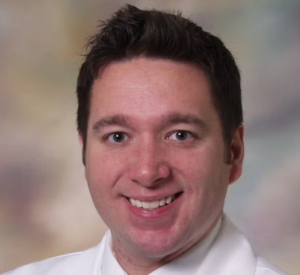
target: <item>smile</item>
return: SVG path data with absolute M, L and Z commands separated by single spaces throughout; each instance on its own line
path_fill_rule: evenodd
M 131 204 L 132 205 L 136 207 L 145 209 L 149 210 L 153 210 L 164 206 L 172 203 L 176 196 L 175 195 L 171 195 L 162 199 L 154 201 L 140 201 L 136 199 L 130 198 L 128 198 L 128 199 Z

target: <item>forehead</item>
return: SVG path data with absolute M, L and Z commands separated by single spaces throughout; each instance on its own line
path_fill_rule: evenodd
M 136 57 L 128 60 L 115 61 L 110 63 L 100 70 L 98 76 L 95 80 L 94 84 L 101 82 L 101 85 L 110 83 L 113 87 L 114 83 L 119 84 L 124 81 L 124 80 L 130 82 L 136 86 L 139 83 L 144 85 L 149 84 L 151 80 L 156 80 L 163 79 L 167 85 L 168 84 L 168 80 L 172 78 L 173 85 L 186 85 L 187 89 L 191 84 L 195 84 L 195 79 L 199 80 L 197 84 L 200 85 L 202 90 L 206 85 L 208 89 L 209 83 L 208 78 L 202 69 L 198 65 L 187 62 L 176 61 L 168 59 L 143 57 Z M 183 77 L 178 78 L 178 74 Z
M 161 117 L 168 114 L 168 112 L 191 113 L 196 116 L 203 116 L 203 114 L 215 111 L 212 103 L 208 79 L 202 70 L 192 64 L 162 59 L 152 59 L 141 57 L 135 59 L 111 63 L 102 71 L 94 82 L 92 93 L 90 115 L 102 116 L 112 115 L 123 113 L 127 115 L 148 117 L 157 115 Z

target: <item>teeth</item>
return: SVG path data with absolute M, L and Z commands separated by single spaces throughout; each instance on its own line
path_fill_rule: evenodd
M 133 206 L 136 206 L 136 200 L 135 200 L 131 198 L 130 197 L 130 201 Z
M 140 208 L 142 207 L 142 203 L 138 200 L 136 200 L 136 206 Z
M 130 203 L 134 206 L 145 209 L 153 210 L 159 207 L 161 207 L 167 204 L 169 204 L 174 200 L 175 196 L 173 195 L 174 196 L 170 196 L 157 201 L 147 202 L 142 202 L 138 200 L 131 198 L 129 198 Z
M 147 209 L 151 208 L 150 207 L 150 203 L 148 202 L 142 202 L 142 208 Z
M 163 199 L 159 201 L 159 205 L 161 206 L 164 206 L 166 203 L 166 201 L 167 200 Z
M 155 209 L 159 207 L 159 201 L 152 201 L 154 202 L 150 202 L 150 207 L 151 209 Z
M 172 196 L 170 196 L 166 199 L 166 203 L 169 204 L 170 204 L 172 200 Z

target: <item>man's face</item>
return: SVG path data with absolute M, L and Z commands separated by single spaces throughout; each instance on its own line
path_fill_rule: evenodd
M 192 65 L 168 60 L 158 59 L 137 58 L 130 61 L 111 63 L 95 81 L 92 92 L 86 151 L 86 177 L 94 203 L 99 213 L 112 232 L 114 250 L 119 246 L 129 253 L 151 257 L 165 257 L 186 249 L 202 238 L 211 228 L 221 214 L 228 184 L 240 176 L 242 155 L 238 164 L 228 164 L 224 163 L 226 150 L 223 141 L 221 127 L 217 113 L 212 103 L 207 79 L 200 69 Z M 241 128 L 236 135 L 234 149 L 229 149 L 233 160 L 242 148 L 242 131 Z

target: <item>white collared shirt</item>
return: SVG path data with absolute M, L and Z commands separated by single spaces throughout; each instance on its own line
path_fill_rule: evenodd
M 287 275 L 267 262 L 256 256 L 252 250 L 250 245 L 246 238 L 242 235 L 228 218 L 224 215 L 213 230 L 205 239 L 177 258 L 152 272 L 151 275 L 184 275 L 182 274 L 209 275 Z M 98 246 L 85 251 L 61 256 L 30 264 L 19 268 L 13 271 L 2 274 L 4 275 L 122 275 L 126 274 L 115 258 L 111 248 L 111 237 L 109 231 Z

